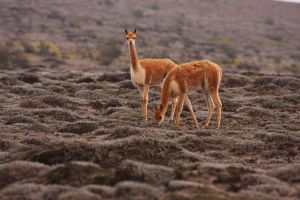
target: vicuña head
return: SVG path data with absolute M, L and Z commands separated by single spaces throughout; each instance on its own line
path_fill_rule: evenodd
M 125 29 L 126 37 L 128 44 L 134 44 L 135 43 L 136 35 L 136 30 L 135 28 L 133 32 L 127 31 L 127 29 Z
M 162 105 L 158 106 L 160 105 L 158 105 L 154 107 L 153 116 L 153 118 L 156 124 L 160 126 L 162 122 L 164 117 L 162 111 L 163 111 L 162 109 Z

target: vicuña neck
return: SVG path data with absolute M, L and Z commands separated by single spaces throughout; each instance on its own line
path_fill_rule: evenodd
M 171 81 L 168 79 L 166 79 L 163 84 L 161 95 L 161 104 L 163 117 L 166 113 L 168 108 L 168 103 L 170 95 L 170 87 Z
M 129 48 L 131 60 L 131 65 L 134 71 L 136 71 L 137 70 L 139 66 L 139 62 L 137 53 L 136 49 L 135 44 L 129 44 Z

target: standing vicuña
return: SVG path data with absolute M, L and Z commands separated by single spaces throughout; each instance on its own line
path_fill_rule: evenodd
M 128 32 L 125 28 L 126 37 L 128 44 L 130 54 L 131 62 L 130 75 L 131 73 L 131 80 L 134 86 L 138 88 L 140 95 L 141 100 L 141 104 L 142 116 L 145 122 L 147 119 L 147 108 L 148 100 L 149 86 L 156 85 L 160 84 L 169 71 L 178 65 L 169 59 L 143 59 L 139 60 L 138 57 L 135 45 L 136 33 L 136 29 L 132 32 Z
M 208 108 L 208 115 L 205 122 L 205 127 L 208 127 L 211 116 L 215 104 L 217 111 L 217 127 L 220 128 L 221 116 L 221 112 L 222 104 L 220 100 L 218 91 L 222 75 L 222 70 L 220 66 L 210 61 L 206 60 L 200 61 L 195 61 L 188 63 L 183 64 L 176 68 L 171 71 L 167 76 L 163 82 L 162 86 L 161 97 L 161 105 L 155 107 L 153 114 L 154 119 L 159 126 L 164 118 L 165 114 L 167 110 L 169 97 L 171 96 L 175 99 L 179 97 L 177 105 L 175 127 L 177 127 L 179 123 L 180 116 L 184 102 L 185 102 L 189 109 L 192 115 L 195 124 L 198 129 L 199 127 L 198 122 L 193 110 L 191 103 L 187 97 L 188 91 L 195 90 L 200 87 L 203 89 L 205 98 Z M 173 113 L 175 111 L 170 111 Z

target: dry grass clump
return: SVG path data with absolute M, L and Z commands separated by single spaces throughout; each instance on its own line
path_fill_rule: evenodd
M 20 46 L 14 42 L 12 42 L 8 41 L 10 42 L 0 43 L 0 68 L 7 68 L 20 67 L 25 68 L 29 66 L 30 65 L 30 61 L 27 54 L 23 52 Z
M 126 160 L 119 166 L 116 172 L 116 179 L 119 181 L 129 180 L 143 182 L 154 185 L 163 185 L 174 179 L 175 179 L 176 175 L 175 170 L 171 168 L 163 166 L 145 164 L 141 162 L 137 162 L 129 160 Z
M 41 40 L 39 46 L 39 54 L 41 55 L 53 57 L 59 59 L 61 59 L 62 55 L 59 47 L 55 44 L 51 42 Z
M 224 78 L 223 83 L 225 87 L 242 87 L 246 85 L 249 81 L 245 76 L 241 76 L 233 75 L 232 76 Z
M 38 76 L 31 74 L 22 74 L 18 79 L 26 83 L 33 84 L 39 82 L 40 82 L 40 80 Z
M 236 111 L 238 112 L 242 112 L 246 113 L 246 115 L 250 116 L 250 117 L 262 120 L 262 119 L 266 120 L 268 118 L 272 118 L 274 117 L 274 113 L 271 111 L 270 110 L 258 107 L 244 106 L 242 107 L 241 107 Z
M 259 88 L 262 89 L 269 86 L 269 85 L 273 84 L 280 88 L 285 88 L 294 91 L 298 91 L 300 87 L 300 83 L 298 79 L 296 78 L 286 77 L 282 77 L 278 76 L 278 77 L 267 76 L 263 76 L 263 77 L 258 78 L 253 82 L 254 86 Z
M 101 81 L 116 82 L 124 81 L 125 80 L 130 79 L 130 73 L 115 73 L 113 74 L 104 74 L 100 76 L 97 80 L 97 81 Z
M 94 161 L 98 159 L 98 157 L 96 153 L 95 147 L 86 144 L 78 143 L 71 144 L 65 143 L 61 143 L 63 144 L 53 144 L 46 147 L 42 150 L 40 150 L 34 151 L 29 154 L 24 156 L 24 159 L 28 159 L 37 162 L 43 163 L 48 165 L 52 165 L 62 163 L 67 163 L 71 161 Z
M 58 166 L 50 170 L 45 176 L 46 182 L 49 184 L 56 184 L 67 185 L 65 184 L 71 185 L 75 187 L 80 187 L 78 186 L 90 184 L 94 182 L 94 178 L 97 174 L 102 173 L 100 172 L 105 173 L 105 170 L 103 170 L 97 165 L 93 163 L 87 162 L 82 162 L 76 161 L 78 162 L 73 162 L 67 163 L 63 165 Z
M 273 169 L 268 172 L 270 176 L 271 175 L 274 176 L 283 181 L 285 181 L 291 183 L 299 183 L 300 181 L 300 165 L 298 164 L 289 164 L 289 165 L 277 169 Z
M 98 195 L 84 189 L 78 189 L 76 190 L 70 191 L 59 195 L 58 200 L 83 200 L 81 199 L 90 200 L 101 200 L 102 198 Z
M 0 188 L 2 188 L 12 183 L 29 178 L 35 177 L 39 176 L 41 172 L 49 168 L 48 166 L 38 163 L 29 162 L 25 161 L 16 161 L 12 162 L 3 164 L 0 165 L 0 178 L 1 176 L 0 183 Z
M 25 116 L 21 115 L 17 115 L 15 116 L 9 116 L 5 123 L 5 124 L 10 125 L 17 123 L 20 123 L 31 124 L 35 122 L 35 120 L 30 117 Z
M 31 112 L 35 115 L 39 117 L 39 119 L 43 119 L 44 118 L 48 119 L 52 119 L 56 120 L 61 121 L 73 122 L 79 119 L 80 119 L 80 117 L 74 113 L 61 109 L 41 109 Z
M 28 100 L 24 100 L 20 103 L 20 107 L 25 108 L 45 108 L 47 107 L 46 104 L 45 104 L 39 100 L 34 100 L 26 99 Z
M 73 189 L 74 188 L 68 187 L 70 186 L 51 185 L 47 185 L 47 186 L 35 183 L 23 183 L 19 183 L 11 184 L 0 191 L 0 196 L 6 197 L 2 199 L 4 200 L 8 200 L 12 198 L 17 199 L 32 199 L 34 200 L 45 199 L 45 197 L 50 197 L 53 199 L 57 199 L 60 195 L 60 194 L 64 193 Z
M 18 79 L 14 77 L 4 76 L 0 78 L 0 82 L 3 84 L 11 86 L 16 85 L 18 83 Z
M 141 183 L 129 181 L 125 181 L 116 185 L 115 197 L 118 199 L 127 200 L 160 200 L 162 196 L 160 195 L 162 195 L 161 191 L 156 188 L 144 183 Z
M 142 131 L 138 128 L 137 128 L 130 126 L 119 126 L 117 127 L 116 127 L 111 130 L 110 129 L 110 133 L 107 137 L 107 139 L 114 139 L 123 138 L 135 135 L 141 135 Z
M 67 98 L 62 96 L 54 95 L 49 95 L 41 97 L 41 101 L 44 103 L 53 107 L 68 108 L 74 108 L 77 104 L 78 103 L 74 102 Z
M 78 134 L 82 134 L 94 131 L 98 127 L 96 123 L 91 122 L 79 121 L 80 122 L 69 123 L 63 126 L 59 131 L 62 132 L 66 132 Z

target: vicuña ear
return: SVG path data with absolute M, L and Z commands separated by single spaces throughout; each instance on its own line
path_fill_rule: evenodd
M 136 34 L 136 29 L 134 29 L 133 33 Z
M 157 104 L 154 108 L 155 110 L 159 110 L 160 108 L 159 104 L 158 106 Z
M 128 34 L 127 28 L 126 30 L 125 28 L 125 33 Z

